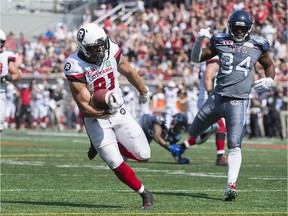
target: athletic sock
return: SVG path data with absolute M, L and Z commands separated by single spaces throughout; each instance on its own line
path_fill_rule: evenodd
M 136 177 L 135 173 L 132 168 L 131 168 L 124 162 L 122 162 L 117 168 L 113 170 L 115 174 L 118 178 L 120 180 L 129 187 L 135 191 L 139 193 L 143 192 L 144 191 L 144 187 L 141 186 L 143 186 L 139 179 Z M 142 189 L 143 191 L 140 190 Z
M 231 149 L 229 149 L 228 162 L 228 184 L 232 184 L 236 182 L 238 178 L 238 175 L 240 170 L 242 159 L 241 150 L 238 146 L 237 148 Z

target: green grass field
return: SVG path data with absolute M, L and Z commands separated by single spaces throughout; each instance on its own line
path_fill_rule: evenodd
M 243 159 L 237 189 L 239 197 L 235 202 L 223 202 L 222 199 L 227 177 L 227 167 L 221 167 L 215 166 L 216 154 L 213 135 L 207 143 L 189 149 L 184 156 L 190 158 L 191 165 L 177 165 L 167 151 L 152 142 L 152 157 L 148 163 L 139 163 L 129 160 L 128 164 L 135 170 L 136 174 L 148 189 L 152 191 L 155 197 L 154 210 L 148 212 L 140 210 L 142 202 L 141 197 L 119 181 L 110 169 L 98 156 L 91 162 L 86 155 L 89 144 L 86 134 L 80 134 L 71 131 L 62 133 L 34 131 L 14 132 L 10 130 L 5 130 L 2 138 L 1 149 L 1 216 L 19 215 L 24 216 L 53 215 L 161 215 L 168 215 L 287 215 L 287 142 L 274 139 L 244 140 L 242 153 Z

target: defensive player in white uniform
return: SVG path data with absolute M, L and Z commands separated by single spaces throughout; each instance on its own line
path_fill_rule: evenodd
M 6 41 L 6 36 L 4 32 L 0 28 L 0 108 L 0 141 L 1 139 L 2 133 L 4 126 L 5 117 L 6 109 L 6 81 L 15 81 L 20 79 L 21 75 L 21 70 L 16 66 L 15 62 L 16 58 L 14 53 L 9 51 L 4 50 L 4 46 Z
M 141 127 L 135 119 L 122 107 L 123 101 L 122 91 L 119 87 L 118 78 L 120 74 L 124 75 L 127 79 L 139 92 L 139 103 L 146 103 L 148 92 L 143 81 L 139 76 L 135 70 L 131 67 L 126 58 L 122 55 L 121 50 L 117 44 L 108 38 L 103 28 L 93 23 L 89 23 L 79 29 L 77 33 L 77 39 L 79 50 L 66 59 L 64 68 L 65 74 L 69 82 L 71 92 L 84 118 L 84 122 L 87 133 L 92 143 L 99 155 L 115 173 L 115 174 L 122 182 L 141 195 L 143 202 L 142 209 L 149 210 L 153 208 L 153 194 L 147 190 L 142 183 L 136 176 L 133 170 L 124 162 L 123 157 L 145 162 L 150 159 L 150 147 L 146 137 Z M 98 110 L 90 104 L 91 95 L 96 91 L 102 88 L 112 90 L 117 102 L 109 101 L 109 110 Z M 122 145 L 118 146 L 118 140 Z
M 125 86 L 123 89 L 123 96 L 124 104 L 123 104 L 128 112 L 135 118 L 137 118 L 136 109 L 137 109 L 137 105 L 138 101 L 136 101 L 136 97 L 135 92 L 131 90 L 129 86 Z
M 172 116 L 178 113 L 179 112 L 177 107 L 177 103 L 179 99 L 178 95 L 179 89 L 180 88 L 176 87 L 176 83 L 173 81 L 169 81 L 168 86 L 164 87 L 164 93 L 166 102 L 165 111 L 167 113 Z
M 9 127 L 8 126 L 10 125 L 11 128 L 15 128 L 16 126 L 16 117 L 15 119 L 16 111 L 16 103 L 15 103 L 17 91 L 15 87 L 12 83 L 10 83 L 7 85 L 6 92 L 6 113 L 5 118 L 4 129 Z
M 32 124 L 33 128 L 36 128 L 39 124 L 40 121 L 40 127 L 44 129 L 46 128 L 46 121 L 48 113 L 49 93 L 46 89 L 45 91 L 45 86 L 41 83 L 37 84 L 34 84 L 33 89 L 32 96 L 33 104 L 32 108 L 33 118 L 33 122 Z

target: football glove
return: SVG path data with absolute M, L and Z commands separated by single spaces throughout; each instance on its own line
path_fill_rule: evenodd
M 200 29 L 200 30 L 197 35 L 196 39 L 197 41 L 201 41 L 206 37 L 210 39 L 211 37 L 211 35 L 209 31 L 210 31 L 210 28 L 206 28 L 208 29 Z
M 8 75 L 3 76 L 0 78 L 1 80 L 1 82 L 10 81 L 12 81 L 12 77 L 11 74 L 8 73 Z
M 172 154 L 173 157 L 179 157 L 183 154 L 185 150 L 182 148 L 181 149 L 181 145 L 175 144 L 170 144 L 169 149 L 169 150 Z
M 271 87 L 273 83 L 273 79 L 269 77 L 267 78 L 262 78 L 256 81 L 255 80 L 255 84 L 254 88 L 257 90 L 255 91 L 267 90 Z
M 139 104 L 144 104 L 148 102 L 148 91 L 146 94 L 142 95 L 140 94 L 138 98 Z
M 122 105 L 120 102 L 120 100 L 116 95 L 112 94 L 111 97 L 108 98 L 107 105 L 108 103 L 109 108 L 108 112 L 112 115 L 116 114 Z

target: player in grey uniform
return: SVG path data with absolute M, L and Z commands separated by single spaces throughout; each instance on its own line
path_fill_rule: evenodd
M 242 160 L 241 151 L 241 147 L 243 136 L 245 132 L 245 117 L 249 98 L 249 94 L 254 82 L 253 77 L 254 67 L 257 61 L 264 67 L 266 77 L 256 81 L 254 86 L 256 90 L 267 90 L 272 86 L 275 75 L 275 68 L 268 51 L 270 47 L 269 43 L 262 37 L 250 35 L 254 22 L 250 15 L 245 10 L 239 10 L 232 13 L 228 22 L 229 33 L 223 33 L 212 36 L 209 47 L 201 49 L 201 41 L 206 37 L 210 38 L 209 29 L 201 29 L 192 48 L 191 57 L 194 62 L 201 62 L 209 59 L 218 54 L 220 61 L 220 68 L 217 77 L 217 84 L 214 90 L 197 114 L 188 131 L 191 136 L 197 136 L 210 125 L 216 122 L 221 118 L 225 118 L 227 130 L 227 141 L 229 154 L 228 159 L 228 179 L 224 194 L 224 201 L 232 201 L 238 196 L 235 189 Z M 182 146 L 189 147 L 186 141 Z
M 173 116 L 167 113 L 161 113 L 163 114 L 155 115 L 145 114 L 141 116 L 139 122 L 144 132 L 149 143 L 150 144 L 153 140 L 161 146 L 171 153 L 175 160 L 179 164 L 189 164 L 190 162 L 189 158 L 185 158 L 174 156 L 177 152 L 179 145 L 175 144 L 183 137 L 183 133 L 187 131 L 187 116 L 182 113 L 178 113 Z

